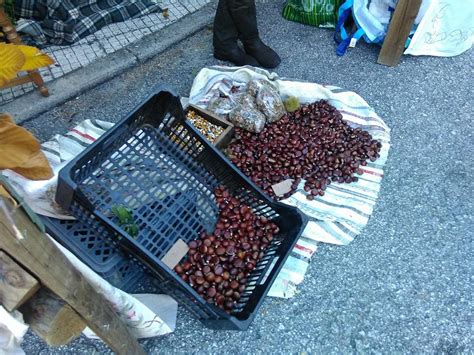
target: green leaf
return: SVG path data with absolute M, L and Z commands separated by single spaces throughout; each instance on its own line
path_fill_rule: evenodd
M 138 226 L 134 223 L 133 216 L 131 212 L 128 208 L 118 205 L 120 206 L 114 206 L 110 209 L 113 215 L 118 218 L 118 222 L 119 226 L 123 228 L 124 231 L 134 238 L 138 236 L 139 232 Z
M 125 232 L 127 232 L 130 236 L 134 238 L 138 236 L 139 232 L 139 229 L 137 225 L 135 224 L 129 224 L 124 227 Z
M 119 219 L 119 223 L 120 225 L 124 224 L 128 224 L 133 222 L 133 217 L 130 211 L 126 207 L 122 206 L 113 206 L 111 210 L 114 215 Z

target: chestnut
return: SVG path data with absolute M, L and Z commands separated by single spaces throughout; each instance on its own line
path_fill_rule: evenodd
M 279 227 L 265 217 L 254 214 L 250 207 L 240 202 L 237 198 L 233 197 L 223 188 L 218 188 L 214 193 L 221 209 L 214 233 L 210 235 L 203 231 L 199 235 L 199 239 L 188 242 L 189 248 L 188 258 L 174 268 L 175 272 L 186 282 L 190 285 L 207 301 L 230 312 L 236 303 L 241 297 L 246 288 L 248 278 L 258 262 L 265 254 L 265 250 L 274 238 L 275 234 Z

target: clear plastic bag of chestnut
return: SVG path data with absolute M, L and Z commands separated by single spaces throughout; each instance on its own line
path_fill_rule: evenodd
M 255 268 L 258 262 L 264 255 L 266 250 L 279 230 L 278 226 L 270 221 L 253 213 L 250 207 L 242 203 L 221 186 L 215 190 L 215 195 L 220 211 L 214 232 L 208 235 L 203 231 L 198 239 L 189 243 L 189 250 L 187 258 L 175 267 L 175 271 L 208 302 L 230 312 L 239 300 L 246 287 L 248 277 Z
M 226 152 L 232 162 L 257 185 L 261 188 L 270 196 L 277 200 L 287 198 L 295 192 L 301 181 L 305 180 L 304 190 L 306 191 L 308 200 L 312 200 L 317 196 L 323 196 L 327 186 L 333 182 L 344 183 L 349 183 L 358 181 L 356 174 L 362 175 L 368 160 L 374 161 L 378 158 L 382 145 L 367 132 L 358 128 L 351 127 L 344 121 L 340 112 L 326 101 L 322 100 L 311 104 L 300 106 L 296 111 L 286 114 L 276 122 L 266 125 L 260 133 L 252 133 L 237 127 L 234 140 L 229 144 Z M 291 190 L 282 196 L 276 196 L 272 186 L 289 179 L 293 180 Z

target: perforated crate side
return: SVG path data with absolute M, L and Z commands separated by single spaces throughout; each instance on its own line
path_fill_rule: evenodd
M 125 291 L 133 291 L 144 276 L 145 270 L 137 261 L 133 261 L 130 257 L 126 257 L 118 248 L 109 242 L 103 237 L 103 233 L 110 233 L 105 229 L 97 226 L 101 223 L 93 219 L 89 214 L 90 221 L 84 223 L 77 220 L 61 220 L 53 218 L 43 217 L 42 219 L 49 234 L 71 252 L 80 260 L 112 285 Z

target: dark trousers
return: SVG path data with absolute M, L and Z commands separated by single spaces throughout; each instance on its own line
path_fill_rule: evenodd
M 237 40 L 240 39 L 244 44 L 257 38 L 259 34 L 258 33 L 255 0 L 219 0 L 218 6 L 214 22 L 214 35 L 213 40 L 214 48 L 219 49 L 226 49 L 231 48 L 237 44 Z

